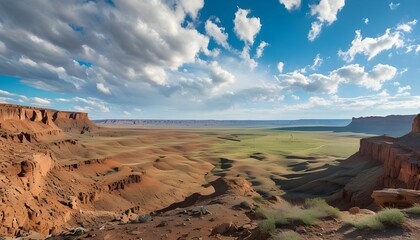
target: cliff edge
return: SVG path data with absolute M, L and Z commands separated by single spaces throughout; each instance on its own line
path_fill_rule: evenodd
M 47 109 L 6 104 L 0 104 L 0 130 L 3 138 L 10 138 L 21 142 L 25 140 L 30 141 L 44 137 L 59 136 L 64 132 L 72 132 L 85 133 L 97 128 L 93 122 L 89 120 L 87 113 L 73 112 L 66 112 Z

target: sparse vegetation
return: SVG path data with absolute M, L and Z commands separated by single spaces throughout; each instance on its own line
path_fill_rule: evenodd
M 275 227 L 279 227 L 283 225 L 292 225 L 297 223 L 307 225 L 314 225 L 318 219 L 329 217 L 339 217 L 339 210 L 334 208 L 330 206 L 322 199 L 311 199 L 307 200 L 303 206 L 299 206 L 286 204 L 282 207 L 278 209 L 274 210 L 269 210 L 265 208 L 259 207 L 256 211 L 257 216 L 264 218 L 265 220 L 261 222 L 263 229 L 271 229 L 273 224 Z
M 273 240 L 303 240 L 303 238 L 297 233 L 293 231 L 290 231 L 286 232 L 282 232 L 272 237 Z
M 348 224 L 355 227 L 359 229 L 364 229 L 383 230 L 387 228 L 388 227 L 397 226 L 401 226 L 405 221 L 405 215 L 398 209 L 385 209 L 381 211 L 374 215 L 363 218 L 358 221 L 347 222 L 347 225 Z
M 276 229 L 275 221 L 274 218 L 268 218 L 258 223 L 258 227 L 260 231 L 266 234 L 268 234 L 270 235 L 274 233 Z
M 258 195 L 259 196 L 255 196 L 251 198 L 257 203 L 260 203 L 266 200 L 262 197 Z
M 405 210 L 406 213 L 412 213 L 410 214 L 420 215 L 420 205 L 418 202 L 417 204 L 413 204 L 415 205 L 411 207 L 406 209 Z
M 306 199 L 305 202 L 305 208 L 310 209 L 318 209 L 319 211 L 324 213 L 325 217 L 329 216 L 337 218 L 340 217 L 340 212 L 338 209 L 331 206 L 323 199 L 321 198 L 315 198 L 313 199 Z
M 246 201 L 242 201 L 239 205 L 241 208 L 246 209 L 251 209 L 251 205 Z

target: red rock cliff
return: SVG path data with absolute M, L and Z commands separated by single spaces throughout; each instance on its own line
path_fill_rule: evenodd
M 418 144 L 420 141 L 420 136 L 416 133 L 420 133 L 420 114 L 414 119 L 412 132 L 401 138 L 396 138 L 384 136 L 361 139 L 360 144 L 359 154 L 363 157 L 383 163 L 384 169 L 384 173 L 381 180 L 384 187 L 393 188 L 404 188 L 420 190 L 420 149 Z
M 42 137 L 46 135 L 60 135 L 63 131 L 68 132 L 72 131 L 85 132 L 96 128 L 95 124 L 89 120 L 87 113 L 71 112 L 64 112 L 48 109 L 42 109 L 38 108 L 6 104 L 0 104 L 0 129 L 4 138 L 16 138 L 21 141 L 26 138 L 28 141 L 32 137 Z
M 413 122 L 412 133 L 420 133 L 420 113 L 414 120 Z

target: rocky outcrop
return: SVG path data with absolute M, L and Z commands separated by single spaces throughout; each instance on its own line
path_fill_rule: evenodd
M 94 123 L 89 120 L 87 113 L 73 112 L 66 112 L 47 109 L 6 104 L 0 104 L 0 130 L 3 132 L 1 136 L 4 138 L 9 138 L 18 141 L 25 141 L 23 140 L 32 141 L 47 136 L 55 136 L 60 135 L 63 131 L 68 132 L 75 131 L 83 133 L 97 128 Z
M 373 192 L 372 195 L 372 199 L 373 197 L 375 203 L 381 206 L 394 207 L 409 207 L 416 203 L 420 203 L 420 191 L 416 190 L 406 189 L 384 189 L 382 190 L 378 190 Z
M 365 158 L 380 162 L 383 164 L 384 172 L 381 180 L 384 187 L 393 188 L 404 188 L 420 190 L 420 152 L 414 149 L 412 149 L 399 142 L 397 138 L 383 136 L 381 137 L 377 137 L 362 139 L 360 143 L 359 155 Z
M 128 185 L 141 182 L 142 178 L 142 176 L 138 174 L 131 174 L 129 175 L 124 177 L 120 179 L 114 181 L 107 184 L 107 189 L 110 193 L 111 192 L 119 190 L 122 190 Z
M 414 119 L 412 127 L 412 133 L 420 133 L 420 114 L 418 115 L 416 115 L 418 116 Z

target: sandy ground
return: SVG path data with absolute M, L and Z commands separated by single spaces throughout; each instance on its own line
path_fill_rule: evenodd
M 56 235 L 79 226 L 93 231 L 66 239 L 81 239 L 86 237 L 97 239 L 266 239 L 256 229 L 257 220 L 251 210 L 236 207 L 243 201 L 253 202 L 252 195 L 261 195 L 268 199 L 279 195 L 291 199 L 320 196 L 319 192 L 310 192 L 311 186 L 306 186 L 299 190 L 300 185 L 307 183 L 306 176 L 316 173 L 322 174 L 327 169 L 358 172 L 364 165 L 342 165 L 341 161 L 357 151 L 359 139 L 366 135 L 325 132 L 294 132 L 265 129 L 148 129 L 102 128 L 85 134 L 69 133 L 31 143 L 12 143 L 1 139 L 3 150 L 2 157 L 11 161 L 2 163 L 0 179 L 6 192 L 1 192 L 3 216 L 13 226 L 13 216 L 19 216 L 18 222 L 30 218 L 21 228 L 33 228 L 44 235 L 55 234 L 59 240 L 66 237 Z M 341 230 L 341 224 L 326 221 L 319 224 L 325 230 L 309 229 L 301 235 L 308 239 L 318 239 L 317 231 L 328 237 L 326 229 L 333 228 L 335 235 L 324 239 L 337 239 L 355 235 Z M 237 191 L 220 190 L 210 183 L 220 179 L 243 179 L 252 185 L 251 189 L 245 189 L 240 183 Z M 346 179 L 331 178 L 319 184 L 329 191 L 337 191 L 346 184 Z M 219 235 L 211 233 L 217 226 L 232 223 L 236 229 Z M 129 223 L 147 213 L 153 216 L 144 223 Z M 198 216 L 194 214 L 202 205 L 210 213 Z M 16 178 L 26 168 L 23 159 L 31 166 L 23 178 Z M 173 203 L 180 203 L 179 209 L 171 209 Z M 272 202 L 273 207 L 281 202 Z M 416 219 L 413 225 L 418 226 Z M 34 152 L 41 155 L 33 156 Z M 210 198 L 196 196 L 211 196 Z M 236 187 L 231 185 L 228 189 Z

